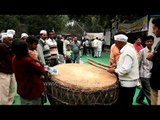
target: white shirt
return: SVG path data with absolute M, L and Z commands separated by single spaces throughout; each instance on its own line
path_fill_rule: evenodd
M 46 44 L 49 45 L 50 48 L 56 46 L 57 46 L 57 42 L 53 39 L 50 39 L 50 38 L 46 40 Z
M 102 41 L 100 39 L 98 42 L 98 46 L 97 50 L 100 51 L 102 51 Z
M 152 61 L 147 60 L 146 58 L 149 54 L 153 52 L 153 50 L 151 51 L 146 47 L 142 49 L 141 49 L 139 53 L 139 65 L 140 73 L 140 77 L 146 78 L 150 78 L 151 76 L 151 72 L 150 71 L 152 67 L 153 64 Z
M 69 41 L 65 39 L 63 43 L 63 53 L 66 54 L 66 53 L 67 47 L 66 49 L 67 44 L 71 44 L 70 43 Z

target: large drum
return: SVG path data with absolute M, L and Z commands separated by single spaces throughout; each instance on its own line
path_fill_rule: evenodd
M 90 65 L 82 64 L 81 64 L 61 64 L 54 66 L 58 71 L 58 75 L 52 75 L 52 77 L 51 81 L 47 83 L 47 88 L 48 98 L 51 104 L 56 104 L 77 105 L 111 105 L 115 103 L 118 97 L 118 84 L 116 76 L 107 72 L 106 70 Z

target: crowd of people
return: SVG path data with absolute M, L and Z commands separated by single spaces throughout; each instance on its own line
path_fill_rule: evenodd
M 96 37 L 92 39 L 86 38 L 82 40 L 75 36 L 73 37 L 68 37 L 60 35 L 55 36 L 55 32 L 51 31 L 41 30 L 39 33 L 39 37 L 29 35 L 23 32 L 19 38 L 14 39 L 16 33 L 14 29 L 9 29 L 5 32 L 1 33 L 0 54 L 0 105 L 10 105 L 14 104 L 15 88 L 17 83 L 17 92 L 20 96 L 21 105 L 43 105 L 42 98 L 43 94 L 47 92 L 46 88 L 44 84 L 46 72 L 46 68 L 54 66 L 58 64 L 69 63 L 79 63 L 81 62 L 80 58 L 82 54 L 87 56 L 88 54 L 92 54 L 92 57 L 97 58 L 101 57 L 101 53 L 103 49 L 104 41 Z M 137 86 L 141 86 L 140 91 L 136 99 L 137 103 L 144 104 L 145 96 L 149 105 L 160 105 L 160 85 L 158 72 L 160 68 L 160 57 L 159 59 L 160 49 L 159 42 L 155 48 L 156 49 L 151 49 L 154 42 L 154 37 L 150 35 L 146 36 L 145 40 L 145 47 L 143 47 L 141 43 L 143 41 L 139 37 L 136 39 L 134 44 L 129 43 L 127 34 L 118 32 L 114 37 L 114 43 L 110 49 L 110 67 L 107 71 L 116 75 L 118 79 L 119 83 L 119 94 L 118 99 L 116 103 L 118 105 L 125 105 L 129 106 L 132 105 L 136 89 Z M 160 37 L 160 18 L 156 19 L 153 19 L 152 23 L 153 25 L 153 32 L 156 37 Z
M 58 64 L 67 63 L 80 63 L 80 57 L 82 54 L 86 55 L 90 53 L 90 51 L 96 54 L 94 57 L 97 57 L 101 55 L 98 51 L 98 42 L 100 41 L 102 47 L 102 42 L 96 38 L 96 47 L 95 51 L 91 51 L 92 45 L 90 42 L 92 40 L 86 39 L 81 40 L 75 36 L 71 37 L 67 37 L 60 35 L 56 36 L 54 31 L 50 31 L 42 30 L 39 33 L 39 37 L 27 34 L 23 32 L 19 38 L 15 38 L 16 31 L 12 29 L 9 29 L 5 32 L 1 33 L 0 54 L 0 97 L 0 105 L 10 105 L 14 104 L 14 98 L 16 91 L 20 96 L 21 105 L 38 105 L 42 104 L 42 96 L 47 91 L 43 83 L 45 80 L 46 72 L 48 69 L 48 67 L 52 67 Z M 17 92 L 15 89 L 17 83 Z

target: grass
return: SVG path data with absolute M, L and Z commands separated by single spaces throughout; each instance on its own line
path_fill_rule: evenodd
M 90 58 L 97 61 L 105 64 L 109 64 L 109 52 L 102 52 L 102 54 L 100 58 L 95 58 L 91 56 L 93 55 L 89 54 L 90 55 L 86 56 L 85 55 L 81 57 L 81 60 L 85 63 L 83 64 L 88 64 L 86 60 L 88 59 L 86 58 Z

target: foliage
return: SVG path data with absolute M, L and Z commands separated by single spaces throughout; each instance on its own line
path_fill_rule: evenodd
M 15 29 L 16 30 L 17 29 L 19 25 L 19 21 L 18 20 L 15 16 L 5 15 L 0 15 L 0 28 L 1 32 L 3 30 L 11 29 Z
M 57 34 L 61 33 L 68 34 L 83 34 L 85 30 L 85 32 L 102 32 L 104 29 L 109 28 L 110 28 L 113 21 L 111 20 L 119 20 L 119 22 L 126 22 L 133 21 L 141 17 L 144 17 L 141 15 L 0 15 L 0 30 L 14 29 L 16 30 L 16 34 L 20 34 L 19 35 L 23 32 L 27 32 L 29 34 L 35 34 L 35 35 L 39 34 L 39 31 L 43 29 L 44 29 L 48 31 L 55 29 L 54 30 Z M 75 22 L 74 26 L 66 26 L 67 23 L 74 20 Z

